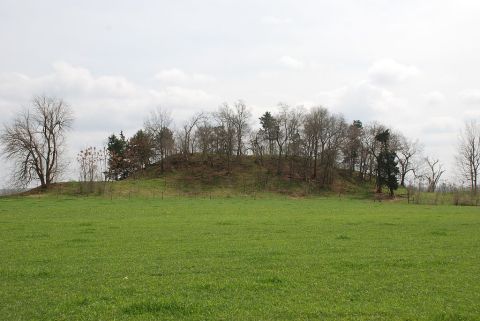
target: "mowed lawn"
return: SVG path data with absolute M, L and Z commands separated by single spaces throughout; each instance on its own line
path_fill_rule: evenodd
M 471 207 L 424 206 L 339 199 L 187 199 L 153 199 L 109 200 L 97 198 L 44 198 L 0 199 L 0 320 L 321 320 L 480 320 L 480 209 Z

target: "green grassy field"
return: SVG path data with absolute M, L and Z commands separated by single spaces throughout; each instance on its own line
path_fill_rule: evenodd
M 61 198 L 49 197 L 0 198 L 0 320 L 15 320 L 480 320 L 480 211 L 473 207 L 427 206 L 340 199 L 251 199 L 233 198 L 212 200 L 187 198 L 147 199 Z

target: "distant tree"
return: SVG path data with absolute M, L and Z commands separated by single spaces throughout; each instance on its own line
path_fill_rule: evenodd
M 456 159 L 457 163 L 457 167 L 461 176 L 469 182 L 471 191 L 475 196 L 478 192 L 478 181 L 480 173 L 480 123 L 473 121 L 466 123 L 464 128 L 462 131 L 459 139 L 458 148 Z
M 264 163 L 264 156 L 265 152 L 264 139 L 265 135 L 262 129 L 258 129 L 260 130 L 255 131 L 250 134 L 249 143 L 250 141 L 250 148 L 252 152 L 255 157 L 255 162 L 260 164 L 263 165 Z
M 199 125 L 195 134 L 197 136 L 196 140 L 198 148 L 202 155 L 204 161 L 210 161 L 210 164 L 212 164 L 212 158 L 213 154 L 217 153 L 219 149 L 219 143 L 218 138 L 216 134 L 215 128 L 210 121 L 209 117 L 205 117 L 205 118 Z
M 405 187 L 405 180 L 408 174 L 415 171 L 416 167 L 415 161 L 416 157 L 421 151 L 421 147 L 418 140 L 412 141 L 400 134 L 398 135 L 399 141 L 399 146 L 397 156 L 399 166 L 400 186 Z
M 291 126 L 289 126 L 290 120 L 290 108 L 287 104 L 281 103 L 278 105 L 279 111 L 274 118 L 275 120 L 274 134 L 276 145 L 278 151 L 277 166 L 277 175 L 280 175 L 282 173 L 283 155 L 286 149 L 288 148 L 287 143 L 290 137 Z
M 386 186 L 389 190 L 391 198 L 394 196 L 394 191 L 399 188 L 398 181 L 397 177 L 399 173 L 399 170 L 397 166 L 396 153 L 388 150 L 383 150 L 385 151 L 380 152 L 378 159 L 379 182 L 380 186 Z
M 428 192 L 435 192 L 437 186 L 439 182 L 442 175 L 444 174 L 445 170 L 444 171 L 443 166 L 440 162 L 439 159 L 431 159 L 428 157 L 425 158 L 426 167 L 423 174 L 422 175 L 423 178 L 427 180 L 428 184 L 427 189 Z
M 150 161 L 154 154 L 153 155 L 152 137 L 142 130 L 138 130 L 129 140 L 127 143 L 127 149 L 126 153 L 131 169 L 131 171 L 135 172 L 146 168 L 146 166 L 150 164 Z
M 249 129 L 249 122 L 251 117 L 251 113 L 248 109 L 245 103 L 241 99 L 234 104 L 234 109 L 233 120 L 235 129 L 236 139 L 236 155 L 238 159 L 242 155 L 244 138 L 248 133 Z
M 114 133 L 108 137 L 107 147 L 108 155 L 108 176 L 110 179 L 117 180 L 125 179 L 128 175 L 128 169 L 129 165 L 126 157 L 127 143 L 124 135 L 122 131 L 121 131 L 118 138 Z
M 327 123 L 330 115 L 327 109 L 321 106 L 312 108 L 309 113 L 305 116 L 304 133 L 307 144 L 307 156 L 309 159 L 313 158 L 313 162 L 311 166 L 313 170 L 312 178 L 317 179 L 318 164 L 319 162 L 318 158 L 320 157 L 320 165 L 322 162 L 322 156 L 326 141 L 326 137 L 325 132 L 327 127 Z
M 303 127 L 303 120 L 305 115 L 303 107 L 299 105 L 299 107 L 289 110 L 287 117 L 287 124 L 286 128 L 287 138 L 285 149 L 285 159 L 289 159 L 289 174 L 292 179 L 294 177 L 295 171 L 299 169 L 301 160 L 303 153 L 303 139 L 301 135 Z
M 217 122 L 217 126 L 215 130 L 215 134 L 218 139 L 219 140 L 222 152 L 226 159 L 227 167 L 227 172 L 230 173 L 231 171 L 231 162 L 234 151 L 235 145 L 236 135 L 235 116 L 234 112 L 230 106 L 226 103 L 221 105 L 216 113 L 214 113 L 214 117 Z
M 305 147 L 305 154 L 313 173 L 311 177 L 317 181 L 321 185 L 332 184 L 336 167 L 340 157 L 340 153 L 346 137 L 347 126 L 342 115 L 338 114 L 331 114 L 325 107 L 313 107 L 305 116 L 303 131 Z
M 353 127 L 354 125 L 354 127 L 359 129 L 363 128 L 363 124 L 362 121 L 358 120 L 354 120 L 352 124 Z
M 387 129 L 378 133 L 374 138 L 381 144 L 380 153 L 376 156 L 377 164 L 377 177 L 376 182 L 377 188 L 377 192 L 380 193 L 382 192 L 382 186 L 387 186 L 390 192 L 390 196 L 394 196 L 394 192 L 398 187 L 397 175 L 399 174 L 399 170 L 397 166 L 396 157 L 396 153 L 391 147 L 390 142 L 391 136 L 390 131 Z
M 262 129 L 262 132 L 264 136 L 264 138 L 268 143 L 268 149 L 269 155 L 273 155 L 274 149 L 274 145 L 276 137 L 277 129 L 277 122 L 270 112 L 267 111 L 259 118 Z
M 45 96 L 37 96 L 33 98 L 31 109 L 25 110 L 14 118 L 12 124 L 6 125 L 0 135 L 0 141 L 3 148 L 3 153 L 7 159 L 13 161 L 14 165 L 13 179 L 17 185 L 25 186 L 34 180 L 38 180 L 42 188 L 47 188 L 57 179 L 64 169 L 64 165 L 61 160 L 61 157 L 65 147 L 65 133 L 71 126 L 73 121 L 72 112 L 69 106 L 61 99 Z
M 102 152 L 94 147 L 90 146 L 80 151 L 77 155 L 77 160 L 79 168 L 80 180 L 82 182 L 92 182 L 101 179 L 101 172 Z
M 200 123 L 205 117 L 205 115 L 203 112 L 199 112 L 194 114 L 191 118 L 184 123 L 182 127 L 178 133 L 178 142 L 180 151 L 183 156 L 187 160 L 189 155 L 193 154 L 195 146 L 195 137 L 194 132 L 197 127 Z
M 151 112 L 150 116 L 145 120 L 144 125 L 147 134 L 151 137 L 152 141 L 153 155 L 154 159 L 160 161 L 160 165 L 161 173 L 163 173 L 165 168 L 165 160 L 168 155 L 171 154 L 174 148 L 174 136 L 173 132 L 170 128 L 172 121 L 170 114 L 166 111 L 159 108 Z
M 362 122 L 358 120 L 354 120 L 352 124 L 348 126 L 345 139 L 345 143 L 343 149 L 344 163 L 347 165 L 351 175 L 353 175 L 356 167 L 359 163 L 361 152 L 361 138 L 363 131 L 363 126 Z
M 77 155 L 77 160 L 79 168 L 80 180 L 84 192 L 93 192 L 93 183 L 96 181 L 102 180 L 102 174 L 103 152 L 100 150 L 98 150 L 94 147 L 87 147 L 79 152 Z
M 364 130 L 362 137 L 361 160 L 362 164 L 361 171 L 361 177 L 366 181 L 371 181 L 374 177 L 376 180 L 378 174 L 377 167 L 377 158 L 381 151 L 382 147 L 382 143 L 376 139 L 377 135 L 387 129 L 385 126 L 377 122 L 373 122 L 365 125 Z M 381 192 L 380 186 L 377 185 L 377 192 Z
M 321 185 L 327 185 L 333 183 L 335 171 L 341 149 L 344 144 L 347 129 L 347 125 L 342 114 L 334 114 L 329 116 L 324 133 L 321 138 L 322 153 L 321 157 L 322 175 Z

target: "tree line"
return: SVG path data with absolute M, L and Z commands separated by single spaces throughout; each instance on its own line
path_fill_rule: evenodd
M 181 124 L 175 125 L 169 112 L 160 108 L 153 110 L 144 120 L 143 128 L 127 139 L 122 131 L 108 136 L 106 145 L 102 148 L 88 147 L 78 153 L 77 160 L 81 181 L 88 182 L 100 180 L 123 180 L 155 164 L 163 174 L 173 160 L 187 162 L 199 158 L 205 165 L 220 161 L 229 175 L 233 171 L 233 164 L 242 162 L 247 157 L 251 158 L 260 166 L 267 168 L 271 174 L 313 182 L 322 188 L 333 184 L 339 172 L 361 181 L 374 182 L 378 193 L 382 192 L 385 187 L 392 196 L 398 186 L 404 186 L 415 181 L 424 184 L 427 191 L 435 191 L 445 170 L 439 159 L 423 156 L 421 143 L 376 121 L 365 123 L 360 120 L 347 122 L 343 115 L 332 112 L 321 106 L 309 108 L 295 107 L 281 102 L 274 110 L 267 111 L 257 120 L 253 119 L 251 111 L 243 101 L 239 100 L 232 104 L 224 103 L 213 112 L 197 112 Z M 26 184 L 37 179 L 43 188 L 47 188 L 57 178 L 64 168 L 61 158 L 65 145 L 65 132 L 70 128 L 73 121 L 71 107 L 61 99 L 45 96 L 40 96 L 33 99 L 31 108 L 23 110 L 10 124 L 5 124 L 0 136 L 3 155 L 15 164 L 13 175 L 16 181 Z M 463 184 L 468 184 L 473 194 L 478 192 L 478 172 L 480 168 L 480 124 L 471 120 L 462 131 L 457 148 L 457 168 Z
M 106 149 L 108 154 L 106 179 L 121 180 L 141 171 L 152 164 L 159 164 L 161 174 L 165 171 L 165 164 L 177 157 L 187 162 L 195 154 L 206 164 L 213 164 L 215 160 L 221 160 L 229 174 L 232 170 L 232 163 L 242 162 L 243 156 L 252 157 L 257 164 L 270 169 L 272 174 L 314 182 L 321 187 L 327 187 L 333 183 L 339 171 L 363 181 L 375 183 L 377 193 L 381 193 L 386 187 L 392 197 L 398 186 L 406 186 L 408 177 L 425 183 L 427 191 L 434 192 L 445 170 L 439 160 L 422 156 L 422 147 L 418 140 L 414 141 L 378 122 L 363 123 L 359 120 L 348 123 L 341 114 L 336 114 L 321 106 L 309 108 L 295 107 L 282 103 L 273 111 L 267 111 L 259 118 L 257 127 L 253 126 L 252 113 L 242 100 L 231 104 L 224 103 L 213 112 L 208 113 L 200 112 L 193 115 L 179 126 L 174 126 L 171 116 L 166 110 L 156 109 L 145 119 L 143 128 L 139 130 L 128 140 L 122 133 L 109 135 Z

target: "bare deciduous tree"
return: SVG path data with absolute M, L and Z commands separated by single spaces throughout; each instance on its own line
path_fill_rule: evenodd
M 192 116 L 189 120 L 185 122 L 178 134 L 179 142 L 179 147 L 182 154 L 183 154 L 186 160 L 189 154 L 193 154 L 194 150 L 194 140 L 195 138 L 194 131 L 197 126 L 205 117 L 204 112 L 199 112 Z
M 106 150 L 97 150 L 96 147 L 87 147 L 79 152 L 77 155 L 77 160 L 79 168 L 80 180 L 81 185 L 80 185 L 82 192 L 86 192 L 88 193 L 93 192 L 94 188 L 94 182 L 103 180 L 103 173 L 106 169 L 103 168 L 105 158 Z
M 429 157 L 425 157 L 425 162 L 427 167 L 424 173 L 423 174 L 423 178 L 427 179 L 428 184 L 427 188 L 427 192 L 435 192 L 436 188 L 441 177 L 445 171 L 442 164 L 440 163 L 439 159 L 430 159 Z
M 92 182 L 97 181 L 102 179 L 102 163 L 104 155 L 103 155 L 102 151 L 96 149 L 96 147 L 92 147 L 90 146 L 79 152 L 77 156 L 77 160 L 79 168 L 80 174 L 80 182 Z
M 344 158 L 343 161 L 347 166 L 351 175 L 352 175 L 357 165 L 361 165 L 361 148 L 362 146 L 361 139 L 363 132 L 363 125 L 361 121 L 356 120 L 347 127 L 345 138 L 342 150 Z M 358 169 L 361 170 L 361 166 L 358 166 Z
M 249 121 L 251 117 L 251 114 L 246 105 L 241 99 L 234 104 L 234 116 L 233 114 L 236 137 L 236 155 L 238 159 L 242 155 L 243 147 L 243 142 L 244 138 L 247 134 L 249 129 Z
M 212 153 L 216 153 L 218 149 L 217 138 L 215 134 L 215 129 L 208 118 L 205 118 L 198 127 L 198 128 L 195 134 L 197 137 L 196 141 L 199 149 L 201 153 L 204 160 L 211 160 L 210 156 Z
M 282 159 L 284 151 L 286 148 L 287 142 L 290 136 L 289 129 L 290 131 L 289 121 L 289 117 L 290 107 L 286 104 L 280 102 L 279 106 L 279 111 L 274 117 L 276 122 L 275 125 L 275 141 L 277 145 L 278 152 L 277 169 L 277 173 L 279 176 L 282 172 Z
M 226 157 L 227 165 L 227 172 L 230 173 L 231 169 L 231 160 L 234 150 L 235 140 L 236 136 L 235 115 L 233 111 L 228 104 L 224 103 L 225 104 L 221 105 L 216 113 L 214 113 L 214 117 L 218 123 L 217 130 L 217 135 L 219 135 L 223 153 Z
M 32 102 L 32 106 L 30 110 L 25 110 L 16 116 L 11 125 L 6 125 L 1 133 L 0 140 L 3 146 L 3 152 L 7 159 L 13 161 L 14 165 L 13 179 L 17 184 L 26 186 L 34 180 L 38 180 L 42 188 L 48 188 L 61 173 L 64 168 L 61 158 L 62 153 L 65 147 L 65 133 L 70 127 L 73 121 L 72 112 L 69 106 L 61 99 L 45 96 L 38 96 L 33 98 Z
M 309 158 L 313 158 L 313 171 L 312 178 L 315 179 L 317 178 L 318 158 L 322 153 L 324 145 L 321 144 L 325 136 L 325 132 L 329 116 L 329 111 L 325 108 L 320 106 L 312 108 L 305 118 L 304 133 L 308 142 L 308 152 Z
M 347 125 L 342 114 L 336 114 L 330 116 L 328 121 L 324 139 L 322 139 L 322 152 L 321 163 L 323 168 L 322 175 L 322 184 L 329 184 L 333 182 L 333 174 L 340 152 L 340 148 L 344 143 L 347 129 Z
M 252 152 L 255 157 L 255 161 L 260 164 L 263 165 L 264 156 L 266 148 L 264 145 L 264 136 L 265 136 L 262 130 L 262 129 L 250 133 L 250 139 L 249 137 L 250 148 Z
M 303 127 L 303 121 L 305 113 L 302 105 L 290 110 L 288 117 L 288 121 L 286 130 L 287 134 L 287 142 L 285 148 L 285 159 L 290 159 L 289 166 L 289 175 L 291 179 L 294 175 L 295 167 L 295 163 L 299 158 L 302 153 L 302 138 L 301 134 Z
M 170 127 L 172 120 L 170 113 L 164 110 L 157 108 L 156 110 L 152 111 L 149 117 L 145 120 L 144 124 L 147 134 L 151 136 L 154 152 L 154 156 L 155 160 L 160 160 L 160 167 L 162 174 L 164 171 L 164 166 L 165 158 L 172 152 L 174 145 L 174 140 L 173 133 Z
M 469 182 L 471 191 L 475 196 L 478 191 L 478 180 L 480 168 L 480 124 L 472 120 L 471 122 L 466 123 L 464 128 L 461 133 L 458 148 L 458 153 L 456 159 L 459 172 L 461 176 Z
M 418 141 L 419 140 L 413 141 L 400 134 L 397 134 L 398 140 L 399 140 L 399 144 L 397 153 L 397 157 L 399 166 L 400 174 L 400 186 L 405 187 L 405 180 L 407 175 L 411 172 L 415 172 L 415 164 L 414 160 L 415 158 L 421 150 L 421 147 Z

